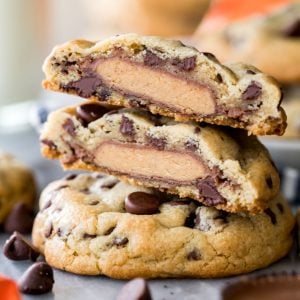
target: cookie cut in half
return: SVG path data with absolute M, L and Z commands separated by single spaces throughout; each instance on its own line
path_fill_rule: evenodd
M 110 277 L 126 279 L 138 277 L 148 278 L 152 277 L 221 277 L 244 273 L 265 267 L 287 254 L 292 243 L 292 231 L 294 224 L 294 219 L 287 204 L 280 195 L 275 197 L 266 211 L 256 215 L 226 213 L 211 207 L 206 207 L 190 199 L 182 199 L 149 189 L 145 189 L 123 183 L 111 176 L 103 177 L 98 174 L 83 174 L 51 183 L 43 192 L 40 201 L 40 211 L 35 221 L 33 232 L 33 243 L 45 256 L 47 262 L 53 267 L 78 274 L 93 275 L 103 274 Z M 157 211 L 149 211 L 149 201 Z
M 69 42 L 61 46 L 57 46 L 46 60 L 43 68 L 46 76 L 43 84 L 44 88 L 78 95 L 82 97 L 108 104 L 120 106 L 142 108 L 164 116 L 174 117 L 178 121 L 192 120 L 246 129 L 250 134 L 261 135 L 275 134 L 283 135 L 286 125 L 286 118 L 283 110 L 280 106 L 282 97 L 280 89 L 274 79 L 262 73 L 251 66 L 240 64 L 222 65 L 212 54 L 202 53 L 195 49 L 184 45 L 178 41 L 173 41 L 156 37 L 146 37 L 133 34 L 125 34 L 95 43 L 79 40 Z
M 135 109 L 124 109 L 109 111 L 98 103 L 90 102 L 84 102 L 83 104 L 64 108 L 54 112 L 50 115 L 41 136 L 41 146 L 43 155 L 52 159 L 59 159 L 65 169 L 78 169 L 104 172 L 118 177 L 133 184 L 155 188 L 184 197 L 189 197 L 202 202 L 206 205 L 233 212 L 242 211 L 258 212 L 263 210 L 269 205 L 269 201 L 279 193 L 279 176 L 271 160 L 268 152 L 255 136 L 247 136 L 246 131 L 210 125 L 200 126 L 195 123 L 177 123 L 172 119 L 155 115 Z

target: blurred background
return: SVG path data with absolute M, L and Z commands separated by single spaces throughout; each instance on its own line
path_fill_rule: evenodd
M 273 76 L 280 82 L 285 93 L 283 104 L 288 116 L 288 132 L 282 137 L 269 137 L 263 139 L 283 173 L 282 185 L 292 199 L 296 195 L 294 191 L 299 191 L 300 143 L 300 2 L 288 0 L 211 0 L 41 0 L 0 0 L 1 7 L 0 12 L 1 67 L 0 72 L 0 147 L 21 157 L 20 150 L 25 144 L 24 155 L 26 161 L 25 153 L 39 153 L 37 131 L 46 119 L 49 111 L 79 99 L 71 96 L 45 92 L 40 88 L 43 75 L 41 68 L 44 60 L 54 46 L 78 38 L 97 40 L 119 33 L 132 32 L 148 35 L 157 35 L 180 39 L 185 43 L 196 47 L 202 51 L 214 53 L 222 61 L 241 61 L 252 64 Z

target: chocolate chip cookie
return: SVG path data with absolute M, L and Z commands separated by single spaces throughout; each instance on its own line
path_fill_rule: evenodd
M 279 177 L 267 151 L 254 136 L 247 136 L 246 131 L 210 125 L 199 125 L 195 123 L 178 123 L 169 118 L 156 116 L 144 111 L 133 109 L 123 109 L 110 111 L 95 102 L 85 102 L 80 105 L 64 108 L 54 112 L 50 115 L 41 135 L 41 144 L 43 156 L 53 159 L 59 159 L 65 169 L 78 169 L 99 171 L 114 175 L 131 183 L 155 188 L 184 197 L 189 197 L 202 202 L 208 206 L 213 206 L 227 211 L 236 212 L 241 210 L 255 212 L 264 210 L 268 205 L 269 200 L 273 199 L 279 192 Z
M 78 95 L 82 97 L 108 104 L 113 105 L 146 109 L 156 114 L 173 117 L 178 121 L 193 120 L 222 125 L 243 128 L 252 134 L 259 135 L 275 134 L 282 135 L 286 126 L 285 114 L 280 106 L 282 94 L 275 80 L 250 66 L 242 64 L 234 64 L 222 65 L 211 53 L 201 53 L 194 48 L 188 47 L 177 41 L 173 41 L 155 37 L 145 37 L 133 34 L 126 34 L 107 39 L 96 43 L 80 40 L 69 42 L 61 46 L 57 46 L 46 60 L 43 69 L 47 77 L 43 83 L 44 88 Z
M 53 267 L 78 274 L 95 275 L 102 274 L 113 278 L 158 277 L 221 277 L 248 272 L 265 267 L 287 254 L 292 242 L 292 231 L 294 224 L 294 219 L 286 202 L 280 195 L 273 199 L 269 208 L 257 215 L 227 213 L 211 207 L 206 207 L 188 198 L 182 199 L 163 193 L 126 184 L 111 176 L 103 176 L 97 173 L 73 176 L 51 183 L 43 192 L 40 201 L 40 209 L 33 228 L 33 242 L 35 247 L 45 254 L 46 261 Z M 153 205 L 149 211 L 149 201 Z
M 194 37 L 195 43 L 198 49 L 214 52 L 222 61 L 241 61 L 252 64 L 263 71 L 273 76 L 278 80 L 287 84 L 296 83 L 300 83 L 300 70 L 298 66 L 300 65 L 300 3 L 295 1 L 292 1 L 284 7 L 265 15 L 256 15 L 224 25 L 209 30 L 205 23 L 201 24 Z
M 33 175 L 30 169 L 25 166 L 24 164 L 17 160 L 9 154 L 0 153 L 0 223 L 2 223 L 6 218 L 15 205 L 19 202 L 27 205 L 28 208 L 33 206 L 36 193 L 34 180 Z

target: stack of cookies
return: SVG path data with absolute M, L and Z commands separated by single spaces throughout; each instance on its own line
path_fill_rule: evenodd
M 279 193 L 279 176 L 268 152 L 254 135 L 282 134 L 286 128 L 285 114 L 280 106 L 282 95 L 276 81 L 253 67 L 241 64 L 223 65 L 211 54 L 200 52 L 179 42 L 159 38 L 126 34 L 95 43 L 79 40 L 56 47 L 46 61 L 44 67 L 46 78 L 43 84 L 46 89 L 74 94 L 87 99 L 84 103 L 54 111 L 49 117 L 41 136 L 42 153 L 45 157 L 59 160 L 65 169 L 79 169 L 93 172 L 68 176 L 49 185 L 41 195 L 40 210 L 36 218 L 33 231 L 33 244 L 45 254 L 47 262 L 54 267 L 75 273 L 91 275 L 102 274 L 116 278 L 151 277 L 219 277 L 248 272 L 267 266 L 287 254 L 292 243 L 293 217 L 287 203 Z

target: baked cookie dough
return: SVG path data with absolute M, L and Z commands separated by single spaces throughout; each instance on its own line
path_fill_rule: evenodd
M 189 199 L 182 199 L 152 190 L 131 186 L 119 181 L 112 176 L 104 177 L 98 174 L 81 174 L 51 183 L 42 193 L 40 201 L 40 211 L 36 218 L 32 235 L 34 246 L 44 253 L 47 262 L 53 267 L 78 274 L 93 275 L 104 275 L 115 278 L 156 277 L 221 277 L 244 273 L 265 267 L 286 255 L 292 243 L 292 230 L 294 226 L 294 219 L 286 201 L 279 195 L 274 198 L 270 207 L 260 214 L 254 215 L 242 214 L 232 214 L 201 205 Z
M 46 60 L 43 67 L 46 77 L 43 83 L 44 88 L 51 90 L 74 94 L 110 105 L 141 108 L 149 110 L 153 113 L 173 117 L 178 121 L 193 120 L 228 126 L 243 128 L 252 134 L 259 135 L 275 134 L 282 135 L 286 126 L 285 115 L 280 105 L 282 97 L 281 91 L 274 79 L 262 73 L 251 66 L 242 64 L 233 64 L 223 65 L 210 53 L 201 53 L 194 48 L 188 47 L 177 41 L 168 40 L 157 37 L 141 36 L 134 34 L 125 34 L 107 39 L 96 43 L 80 40 L 69 42 L 61 46 L 57 46 Z
M 17 203 L 21 202 L 25 204 L 30 208 L 34 205 L 34 202 L 36 194 L 35 183 L 32 172 L 22 163 L 9 154 L 0 153 L 0 224 L 3 223 L 6 218 L 12 209 Z
M 264 15 L 255 15 L 242 20 L 229 23 L 210 30 L 205 24 L 211 20 L 204 21 L 199 27 L 194 36 L 194 40 L 197 48 L 203 51 L 210 51 L 216 54 L 221 61 L 241 61 L 250 63 L 268 74 L 272 75 L 278 80 L 287 84 L 296 83 L 300 83 L 300 3 L 291 1 L 290 4 L 275 10 L 271 13 Z
M 177 194 L 181 197 L 189 197 L 200 201 L 207 205 L 234 212 L 241 210 L 255 212 L 264 210 L 279 191 L 279 176 L 266 149 L 262 146 L 255 136 L 247 136 L 246 132 L 242 130 L 209 125 L 198 125 L 194 123 L 176 123 L 173 119 L 152 115 L 147 112 L 136 109 L 124 109 L 109 111 L 96 102 L 85 102 L 80 105 L 63 108 L 50 114 L 41 136 L 41 148 L 44 156 L 53 159 L 59 159 L 65 169 L 77 169 L 99 171 L 114 175 L 133 184 L 156 188 L 169 193 Z

